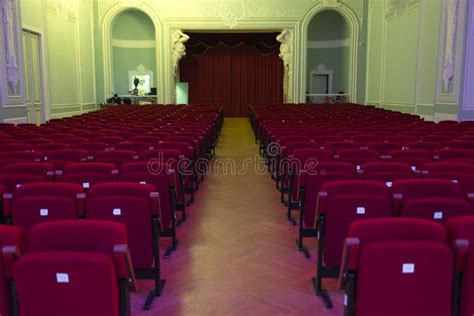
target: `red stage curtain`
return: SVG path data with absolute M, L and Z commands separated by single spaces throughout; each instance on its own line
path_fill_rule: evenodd
M 191 38 L 186 45 L 187 55 L 180 61 L 180 77 L 182 82 L 189 82 L 189 102 L 194 103 L 223 103 L 225 115 L 229 117 L 239 117 L 248 116 L 248 104 L 281 104 L 283 97 L 283 64 L 279 56 L 279 44 L 276 40 L 277 33 L 265 34 L 189 34 Z

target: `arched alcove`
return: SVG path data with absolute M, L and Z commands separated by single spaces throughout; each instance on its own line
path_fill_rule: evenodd
M 335 94 L 341 92 L 347 93 L 350 89 L 351 38 L 351 32 L 350 27 L 345 18 L 340 14 L 333 10 L 325 10 L 316 14 L 311 20 L 308 26 L 307 37 L 307 44 L 306 91 L 310 94 Z M 313 96 L 308 98 L 309 101 L 318 102 L 322 102 L 325 97 Z
M 139 89 L 142 94 L 154 92 L 152 93 L 156 94 L 155 86 L 156 66 L 156 41 L 155 28 L 153 22 L 148 15 L 139 10 L 133 9 L 128 9 L 117 15 L 113 22 L 111 29 L 112 41 L 111 39 L 112 51 L 111 57 L 112 63 L 112 86 L 113 92 L 121 95 L 126 94 L 133 89 L 133 78 L 138 77 L 140 81 Z
M 348 101 L 355 102 L 363 102 L 358 99 L 360 94 L 364 94 L 359 90 L 358 79 L 357 81 L 359 68 L 363 69 L 364 63 L 360 64 L 359 57 L 360 26 L 362 22 L 359 15 L 349 6 L 343 3 L 335 5 L 330 5 L 322 4 L 318 2 L 309 8 L 304 15 L 302 20 L 301 27 L 302 32 L 300 56 L 302 61 L 300 70 L 301 74 L 299 82 L 301 95 L 306 95 L 308 91 L 308 80 L 310 69 L 308 66 L 308 45 L 310 44 L 308 40 L 308 35 L 313 18 L 317 18 L 318 14 L 329 11 L 333 12 L 341 16 L 345 22 L 347 29 L 349 48 L 347 80 L 347 89 L 346 93 L 349 94 Z M 360 87 L 363 87 L 362 82 Z

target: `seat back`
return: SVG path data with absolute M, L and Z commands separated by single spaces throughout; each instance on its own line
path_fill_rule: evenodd
M 40 223 L 51 221 L 70 219 L 76 219 L 80 216 L 82 211 L 78 195 L 83 192 L 82 187 L 74 184 L 60 183 L 33 183 L 23 185 L 15 191 L 12 201 L 7 204 L 9 206 L 4 211 L 10 215 L 12 225 L 22 228 L 25 233 L 25 239 L 24 241 L 25 249 L 29 250 L 29 246 L 27 237 L 31 228 Z
M 389 190 L 384 183 L 372 181 L 345 180 L 347 181 L 336 181 L 325 183 L 323 186 L 318 199 L 318 209 L 321 214 L 325 215 L 323 260 L 326 265 L 336 267 L 340 265 L 343 247 L 349 225 L 353 222 L 358 220 L 383 217 L 390 217 L 392 212 L 392 207 Z
M 131 255 L 135 268 L 149 268 L 153 263 L 153 239 L 151 225 L 152 216 L 158 216 L 158 205 L 154 206 L 151 195 L 154 191 L 154 187 L 148 184 L 143 184 L 127 182 L 120 182 L 118 183 L 103 183 L 95 185 L 89 190 L 86 208 L 86 218 L 96 220 L 104 220 L 122 223 L 127 227 L 129 244 Z
M 3 167 L 1 171 L 4 174 L 21 174 L 42 176 L 46 180 L 50 179 L 51 181 L 54 176 L 55 168 L 53 164 L 45 162 L 20 162 L 8 164 Z
M 404 163 L 388 162 L 372 162 L 368 163 L 362 164 L 359 171 L 362 177 L 367 180 L 379 181 L 385 183 L 390 188 L 395 180 L 414 178 L 414 174 L 412 170 L 410 165 Z
M 354 166 L 348 163 L 334 162 L 321 162 L 315 168 L 310 170 L 304 169 L 299 174 L 295 174 L 291 191 L 291 197 L 294 202 L 299 201 L 299 193 L 301 189 L 304 189 L 304 199 L 303 203 L 304 217 L 304 225 L 307 227 L 315 227 L 316 223 L 316 208 L 318 195 L 325 183 L 332 181 L 351 180 L 355 180 L 356 176 L 356 171 Z
M 430 219 L 444 224 L 448 219 L 461 216 L 474 215 L 474 211 L 473 206 L 468 203 L 465 199 L 445 197 L 421 197 L 419 198 L 410 198 L 404 203 L 401 215 L 404 217 L 412 217 Z
M 459 173 L 474 174 L 474 165 L 466 164 L 468 163 L 443 161 L 441 162 L 430 163 L 423 165 L 422 172 L 424 176 L 436 177 L 437 174 L 444 173 Z
M 126 227 L 123 224 L 109 221 L 91 220 L 82 221 L 76 220 L 63 220 L 61 221 L 47 222 L 37 225 L 31 229 L 29 237 L 30 251 L 34 252 L 55 251 L 70 251 L 99 252 L 112 255 L 114 246 L 128 244 Z
M 120 303 L 116 269 L 110 256 L 100 253 L 60 251 L 42 252 L 32 253 L 23 257 L 15 263 L 13 271 L 21 315 L 71 315 L 71 311 L 76 315 L 101 315 L 114 316 L 119 315 Z
M 110 182 L 116 180 L 117 171 L 117 167 L 113 164 L 96 162 L 97 163 L 73 163 L 66 166 L 61 181 L 71 183 L 76 183 L 82 185 L 84 189 L 89 189 L 93 185 L 99 183 Z
M 121 181 L 141 183 L 145 184 L 152 185 L 155 191 L 159 193 L 160 197 L 160 216 L 162 228 L 171 228 L 171 217 L 172 211 L 175 207 L 176 195 L 177 193 L 171 191 L 175 191 L 176 175 L 176 171 L 172 169 L 171 165 L 159 163 L 148 164 L 147 162 L 138 162 L 134 163 L 124 164 L 121 169 L 119 180 Z
M 109 151 L 99 151 L 95 153 L 94 158 L 94 162 L 110 163 L 119 166 L 125 163 L 132 162 L 138 159 L 138 154 L 134 151 L 120 150 L 111 150 Z
M 389 241 L 426 241 L 445 242 L 445 231 L 442 225 L 428 220 L 413 218 L 377 218 L 358 221 L 351 223 L 348 230 L 348 238 L 358 238 L 361 246 L 374 242 Z
M 448 159 L 465 159 L 463 158 L 471 159 L 474 155 L 474 150 L 472 149 L 461 149 L 454 148 L 450 149 L 445 149 L 437 150 L 433 152 L 434 159 L 440 161 Z
M 371 162 L 376 162 L 380 160 L 380 155 L 376 150 L 366 149 L 342 149 L 337 152 L 338 161 L 351 163 L 355 165 L 360 167 L 361 164 Z
M 152 147 L 150 143 L 134 141 L 135 142 L 124 142 L 119 144 L 115 146 L 115 149 L 118 150 L 133 151 L 137 153 L 137 154 L 141 154 L 143 151 L 148 150 Z
M 393 189 L 394 197 L 397 199 L 405 200 L 410 198 L 419 197 L 437 197 L 435 196 L 447 197 L 464 198 L 463 194 L 458 184 L 448 180 L 440 179 L 405 179 L 394 182 L 392 189 Z
M 45 158 L 50 163 L 54 164 L 57 170 L 64 170 L 65 166 L 71 163 L 86 162 L 88 159 L 89 154 L 86 150 L 72 149 L 60 149 L 58 150 L 53 150 L 48 152 Z
M 382 315 L 387 316 L 406 315 L 410 316 L 421 315 L 431 315 L 440 316 L 451 315 L 451 292 L 453 281 L 453 263 L 454 255 L 452 250 L 441 242 L 425 241 L 386 241 L 370 243 L 361 248 L 358 258 L 358 265 L 355 301 L 355 315 L 371 316 Z M 433 286 L 433 275 L 436 275 L 436 286 Z
M 92 140 L 95 142 L 104 143 L 114 146 L 112 145 L 116 145 L 124 141 L 125 140 L 121 137 L 115 136 L 100 136 L 102 137 L 97 137 Z
M 94 156 L 96 152 L 101 151 L 102 151 L 111 147 L 112 147 L 112 145 L 104 142 L 95 142 L 92 141 L 88 142 L 80 143 L 73 145 L 73 148 L 87 151 L 90 156 Z
M 5 175 L 0 175 L 0 185 L 2 185 L 5 189 L 5 193 L 13 193 L 16 189 L 17 188 L 25 184 L 30 183 L 42 182 L 46 181 L 44 176 L 25 174 L 7 174 Z

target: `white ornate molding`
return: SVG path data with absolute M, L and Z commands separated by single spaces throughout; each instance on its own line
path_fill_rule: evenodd
M 414 8 L 420 5 L 421 0 L 384 0 L 386 1 L 385 8 L 385 15 L 386 19 L 391 19 L 395 18 L 402 12 L 407 9 L 409 10 Z
M 68 20 L 72 21 L 76 21 L 77 17 L 78 9 L 79 2 L 76 0 L 45 0 L 44 3 L 47 9 L 51 12 L 55 14 L 63 14 Z
M 116 47 L 127 48 L 155 48 L 156 46 L 156 41 L 154 40 L 131 40 L 117 39 L 113 38 L 112 41 L 112 46 Z
M 186 48 L 184 44 L 188 41 L 190 37 L 186 34 L 185 34 L 180 30 L 175 30 L 171 32 L 172 48 L 172 54 L 173 74 L 176 80 L 179 81 L 179 62 L 186 54 Z
M 444 59 L 443 70 L 443 74 L 444 92 L 449 94 L 451 82 L 455 75 L 455 53 L 457 31 L 458 17 L 459 0 L 448 0 L 447 8 L 446 29 L 446 38 Z
M 280 46 L 280 52 L 279 57 L 282 59 L 284 68 L 283 81 L 284 102 L 288 103 L 292 102 L 293 98 L 293 64 L 294 56 L 293 49 L 294 45 L 293 36 L 293 31 L 286 29 L 276 37 L 277 41 L 281 43 Z
M 9 123 L 18 124 L 27 123 L 27 117 L 16 117 L 18 118 L 14 118 L 4 119 L 4 123 Z
M 231 29 L 235 28 L 245 20 L 257 18 L 278 18 L 282 17 L 287 18 L 291 17 L 295 18 L 299 16 L 299 10 L 279 10 L 270 6 L 258 4 L 256 0 L 218 0 L 216 6 L 212 7 L 206 7 L 199 10 L 199 15 L 205 17 L 214 17 L 222 20 L 223 24 Z
M 21 77 L 19 65 L 18 53 L 16 45 L 16 28 L 17 28 L 15 16 L 16 16 L 15 0 L 2 0 L 2 12 L 3 34 L 4 51 L 7 83 L 15 95 L 17 92 L 17 88 Z
M 328 8 L 327 5 L 330 5 L 332 9 L 344 17 L 350 29 L 349 62 L 349 70 L 347 74 L 348 89 L 347 93 L 351 95 L 351 100 L 358 103 L 358 97 L 358 71 L 359 39 L 359 35 L 362 26 L 363 20 L 362 16 L 358 16 L 353 8 L 348 5 L 355 1 L 337 0 L 318 0 L 313 2 L 312 6 L 308 8 L 301 20 L 300 24 L 302 31 L 301 38 L 304 40 L 300 41 L 298 57 L 301 61 L 299 64 L 299 76 L 298 87 L 300 97 L 299 102 L 305 102 L 304 97 L 308 88 L 308 58 L 307 54 L 308 44 L 307 40 L 309 26 L 313 18 L 318 14 Z M 364 1 L 360 1 L 361 4 L 367 3 Z
M 321 8 L 335 9 L 350 8 L 359 20 L 360 23 L 363 18 L 364 4 L 364 0 L 314 0 L 313 8 L 323 9 Z
M 349 47 L 350 45 L 350 38 L 346 39 L 337 40 L 319 41 L 309 41 L 308 44 L 308 48 L 315 49 L 327 49 L 334 48 Z

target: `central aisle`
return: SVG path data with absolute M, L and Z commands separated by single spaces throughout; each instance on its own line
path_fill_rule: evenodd
M 279 202 L 279 195 L 260 157 L 248 119 L 242 118 L 227 118 L 224 124 L 210 174 L 205 179 L 196 195 L 196 201 L 189 209 L 188 221 L 178 228 L 179 246 L 169 259 L 162 259 L 163 276 L 167 281 L 163 296 L 155 300 L 149 313 L 141 311 L 145 291 L 151 288 L 152 282 L 141 282 L 140 294 L 133 294 L 133 315 L 237 315 L 241 314 L 256 315 L 342 315 L 342 295 L 333 295 L 334 309 L 326 311 L 320 299 L 314 296 L 311 280 L 315 273 L 315 242 L 308 243 L 313 257 L 308 261 L 296 249 L 297 228 L 286 221 L 285 209 Z M 162 250 L 169 244 L 164 237 L 161 242 Z M 333 282 L 329 287 L 334 288 Z

